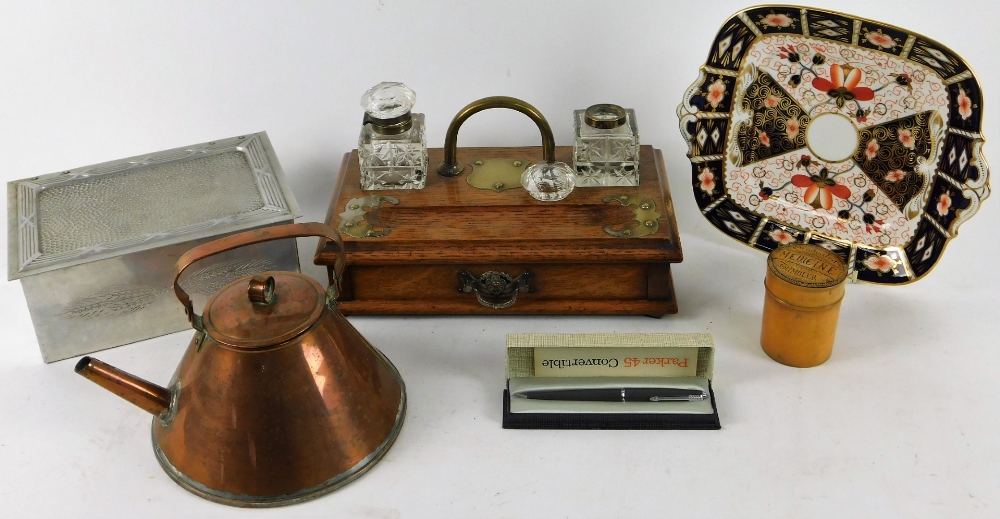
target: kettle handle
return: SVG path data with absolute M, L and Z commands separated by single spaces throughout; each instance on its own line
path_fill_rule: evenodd
M 180 286 L 179 279 L 181 275 L 191 264 L 207 257 L 247 245 L 281 239 L 315 236 L 326 238 L 337 245 L 338 257 L 334 265 L 334 274 L 330 288 L 334 290 L 333 300 L 340 291 L 340 281 L 345 265 L 345 252 L 340 234 L 328 225 L 316 222 L 280 225 L 251 230 L 225 237 L 194 247 L 182 255 L 176 263 L 173 287 L 175 294 L 183 306 L 189 321 L 195 329 L 202 331 L 201 316 L 195 314 L 190 296 Z

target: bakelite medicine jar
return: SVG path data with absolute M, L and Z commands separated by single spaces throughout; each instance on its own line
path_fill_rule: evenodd
M 795 243 L 779 247 L 770 254 L 767 261 L 768 269 L 765 279 L 765 299 L 761 335 L 761 345 L 765 353 L 777 362 L 795 367 L 812 367 L 822 364 L 830 357 L 835 338 L 841 303 L 845 292 L 847 269 L 845 262 L 837 255 L 817 245 Z

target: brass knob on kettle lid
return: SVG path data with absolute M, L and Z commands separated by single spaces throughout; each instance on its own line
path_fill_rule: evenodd
M 269 276 L 265 277 L 260 275 L 255 275 L 250 280 L 248 284 L 248 296 L 250 301 L 256 305 L 266 305 L 274 302 L 274 296 L 275 282 L 273 276 Z

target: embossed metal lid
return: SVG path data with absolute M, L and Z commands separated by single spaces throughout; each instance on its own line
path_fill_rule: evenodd
M 8 278 L 13 279 L 94 261 L 290 220 L 301 215 L 267 135 L 262 132 L 136 156 L 15 181 L 8 183 Z
M 207 302 L 203 317 L 204 329 L 217 342 L 236 348 L 247 349 L 258 349 L 276 345 L 292 339 L 309 329 L 321 316 L 325 307 L 326 295 L 319 283 L 309 277 L 294 272 L 267 272 L 255 276 L 242 278 L 225 286 Z M 273 282 L 273 288 L 269 287 L 268 282 Z
M 834 286 L 844 281 L 847 276 L 847 267 L 843 260 L 835 254 L 828 250 L 816 245 L 799 243 L 794 243 L 777 248 L 771 252 L 767 262 L 770 272 L 783 281 L 798 286 L 810 288 L 826 288 Z

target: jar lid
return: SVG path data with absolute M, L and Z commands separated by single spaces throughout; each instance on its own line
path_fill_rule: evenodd
M 847 278 L 847 266 L 841 258 L 832 252 L 817 245 L 796 243 L 780 246 L 769 254 L 767 263 L 769 269 L 775 276 L 784 281 L 797 286 L 812 288 L 828 288 L 839 284 Z
M 319 283 L 309 277 L 294 272 L 268 272 L 249 277 L 245 277 L 228 284 L 216 293 L 207 303 L 203 319 L 204 331 L 217 342 L 236 348 L 258 349 L 276 345 L 294 338 L 310 328 L 322 314 L 326 299 L 325 293 Z

